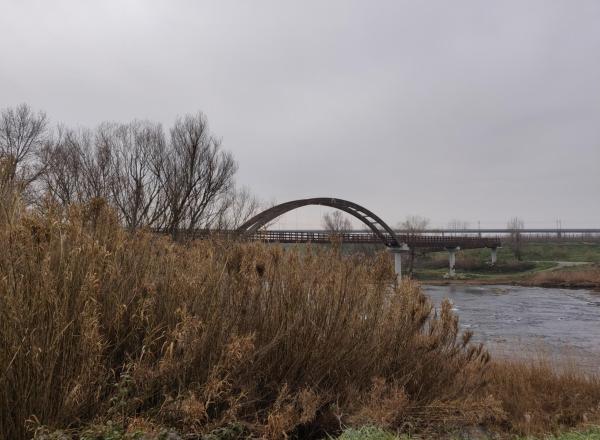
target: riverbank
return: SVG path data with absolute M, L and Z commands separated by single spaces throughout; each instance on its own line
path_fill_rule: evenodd
M 413 278 L 424 284 L 437 285 L 463 284 L 468 285 L 484 285 L 497 284 L 562 288 L 600 290 L 600 244 L 593 242 L 544 242 L 540 243 L 527 243 L 523 245 L 522 254 L 523 261 L 517 261 L 508 247 L 498 249 L 498 263 L 492 267 L 489 261 L 489 250 L 479 249 L 460 251 L 456 258 L 456 275 L 448 278 L 448 260 L 447 253 L 441 252 L 421 256 L 416 263 Z

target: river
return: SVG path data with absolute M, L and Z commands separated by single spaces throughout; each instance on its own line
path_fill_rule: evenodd
M 429 286 L 425 285 L 424 289 L 438 307 L 443 298 L 447 298 L 453 303 L 453 310 L 459 315 L 461 328 L 473 330 L 475 341 L 484 342 L 493 354 L 505 357 L 530 357 L 538 355 L 549 356 L 556 359 L 572 361 L 581 366 L 600 372 L 600 293 L 583 290 L 575 290 L 498 285 L 490 286 L 457 285 L 439 286 Z

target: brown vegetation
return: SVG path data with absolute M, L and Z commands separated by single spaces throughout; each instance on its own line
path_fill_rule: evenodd
M 342 426 L 372 423 L 398 430 L 444 430 L 466 424 L 482 424 L 512 432 L 536 432 L 591 421 L 600 402 L 600 385 L 596 379 L 548 374 L 520 365 L 490 363 L 486 350 L 469 342 L 470 334 L 459 335 L 457 318 L 446 303 L 437 314 L 417 285 L 407 282 L 400 288 L 392 288 L 393 272 L 385 254 L 374 257 L 343 256 L 335 250 L 302 253 L 256 244 L 205 241 L 184 246 L 146 232 L 127 233 L 101 200 L 65 211 L 54 207 L 42 215 L 23 212 L 16 199 L 4 199 L 0 230 L 0 438 L 24 439 L 46 428 L 77 428 L 110 420 L 130 430 L 166 425 L 188 432 L 205 433 L 234 423 L 247 433 L 274 439 L 290 435 L 313 437 L 338 431 Z
M 600 265 L 593 265 L 581 268 L 566 270 L 547 271 L 535 274 L 527 280 L 527 284 L 545 287 L 561 287 L 596 288 L 600 288 Z
M 527 435 L 544 433 L 551 431 L 556 432 L 567 427 L 597 423 L 600 419 L 600 377 L 586 374 L 574 364 L 558 367 L 553 365 L 545 358 L 528 361 L 500 361 L 489 364 L 487 391 L 502 402 L 502 408 L 506 413 L 505 428 L 509 431 Z
M 256 244 L 201 242 L 185 247 L 149 233 L 127 234 L 100 200 L 80 208 L 35 215 L 12 210 L 0 226 L 0 341 L 0 438 L 28 438 L 27 425 L 72 426 L 110 419 L 126 425 L 138 418 L 203 433 L 231 422 L 243 422 L 251 432 L 274 438 L 302 429 L 339 429 L 339 418 L 344 423 L 377 393 L 384 393 L 387 400 L 402 397 L 407 402 L 397 409 L 395 423 L 424 411 L 460 411 L 460 400 L 481 388 L 488 356 L 481 347 L 468 345 L 469 337 L 459 338 L 457 320 L 447 304 L 436 317 L 429 302 L 416 286 L 408 284 L 400 290 L 389 290 L 394 275 L 384 254 L 374 258 L 340 257 L 335 251 L 299 253 Z
M 470 343 L 470 333 L 459 333 L 458 320 L 446 302 L 437 313 L 417 284 L 406 281 L 401 288 L 393 287 L 395 278 L 387 253 L 372 256 L 344 255 L 336 248 L 303 252 L 249 243 L 204 241 L 183 245 L 143 230 L 133 231 L 123 228 L 123 218 L 101 198 L 73 206 L 49 201 L 33 209 L 22 207 L 19 194 L 24 188 L 14 176 L 14 162 L 5 157 L 0 163 L 0 419 L 0 438 L 23 439 L 54 429 L 70 429 L 74 435 L 110 421 L 125 430 L 153 430 L 163 425 L 199 435 L 235 425 L 235 432 L 270 438 L 317 438 L 348 425 L 376 424 L 394 430 L 411 431 L 446 430 L 475 423 L 507 432 L 538 432 L 573 426 L 595 419 L 600 401 L 600 383 L 575 372 L 566 375 L 520 364 L 491 364 L 485 348 Z

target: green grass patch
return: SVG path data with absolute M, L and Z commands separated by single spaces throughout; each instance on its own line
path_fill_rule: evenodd
M 586 242 L 529 242 L 523 244 L 522 251 L 522 259 L 528 261 L 561 261 L 584 262 L 600 262 L 600 243 Z M 489 259 L 490 251 L 487 249 L 474 249 L 462 251 L 465 256 L 471 256 L 483 259 Z M 498 261 L 505 261 L 514 260 L 514 256 L 508 243 L 504 247 L 498 249 Z
M 410 439 L 410 437 L 406 436 L 399 437 L 391 433 L 379 428 L 371 426 L 366 426 L 358 429 L 350 428 L 346 429 L 336 440 L 391 440 Z
M 525 277 L 540 271 L 550 269 L 557 264 L 550 262 L 532 262 L 532 269 L 517 271 L 508 271 L 503 270 L 493 271 L 482 271 L 478 270 L 468 271 L 464 271 L 456 268 L 456 279 L 475 280 L 486 280 L 505 279 L 508 281 Z M 442 280 L 448 272 L 448 268 L 440 268 L 438 269 L 414 269 L 413 278 L 420 280 Z
M 600 440 L 600 428 L 592 428 L 591 430 L 584 432 L 580 432 L 564 433 L 556 437 L 551 437 L 550 440 Z
M 456 279 L 475 280 L 497 280 L 501 282 L 519 281 L 523 278 L 544 270 L 552 269 L 559 261 L 600 263 L 600 243 L 582 242 L 534 242 L 523 244 L 522 252 L 523 262 L 517 262 L 508 244 L 498 250 L 498 263 L 496 267 L 489 267 L 490 249 L 470 249 L 457 252 Z M 448 260 L 447 251 L 432 253 L 420 258 L 415 265 L 414 278 L 421 280 L 443 280 L 448 271 Z M 582 266 L 574 266 L 560 269 L 565 271 L 582 270 Z
M 406 435 L 399 436 L 379 428 L 371 426 L 367 426 L 358 429 L 350 428 L 344 431 L 336 440 L 406 440 L 413 439 L 413 437 Z M 541 437 L 516 437 L 515 440 L 600 440 L 600 428 L 596 427 L 586 431 L 562 433 L 557 436 Z M 451 436 L 446 435 L 438 437 L 441 439 L 454 440 L 465 440 L 469 438 L 460 435 L 456 436 Z M 426 437 L 434 440 L 437 437 Z M 424 437 L 416 437 L 414 439 L 420 438 Z

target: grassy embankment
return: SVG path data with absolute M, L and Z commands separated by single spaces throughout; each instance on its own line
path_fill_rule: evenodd
M 188 439 L 281 438 L 321 438 L 338 435 L 346 428 L 374 425 L 392 432 L 435 438 L 473 426 L 505 436 L 558 432 L 600 421 L 600 379 L 575 370 L 558 372 L 550 364 L 493 362 L 483 346 L 471 344 L 469 333 L 459 334 L 458 319 L 447 302 L 437 314 L 417 284 L 407 282 L 400 288 L 392 288 L 393 272 L 387 253 L 374 256 L 345 256 L 333 249 L 303 252 L 256 244 L 206 241 L 184 245 L 145 232 L 125 233 L 101 202 L 63 212 L 25 213 L 14 200 L 3 200 L 0 214 L 0 439 L 110 439 L 165 438 L 169 432 L 185 433 Z
M 458 252 L 456 266 L 457 280 L 479 283 L 512 283 L 545 286 L 584 287 L 596 288 L 600 287 L 600 243 L 547 242 L 549 243 L 524 243 L 523 248 L 523 261 L 517 261 L 509 248 L 505 247 L 498 250 L 498 263 L 495 268 L 489 266 L 489 250 L 467 250 Z M 429 282 L 443 281 L 448 271 L 447 266 L 447 253 L 441 252 L 431 254 L 420 260 L 414 274 L 415 278 Z M 562 262 L 583 263 L 587 264 L 569 266 Z

